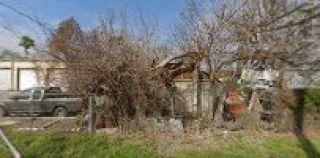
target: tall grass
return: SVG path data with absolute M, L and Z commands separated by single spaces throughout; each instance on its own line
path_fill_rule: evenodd
M 0 157 L 10 157 L 11 156 L 10 153 L 9 149 L 7 148 L 3 140 L 1 138 L 0 141 Z
M 272 138 L 260 144 L 252 143 L 254 144 L 246 144 L 242 142 L 231 144 L 226 147 L 222 148 L 217 148 L 202 150 L 203 149 L 197 150 L 186 150 L 178 152 L 173 157 L 182 158 L 207 158 L 214 157 L 237 158 L 277 158 L 308 158 L 309 155 L 305 152 L 310 152 L 311 149 L 306 151 L 302 146 L 303 145 L 299 141 L 295 139 L 281 138 Z M 320 153 L 320 142 L 319 140 L 313 144 Z M 314 155 L 315 158 L 320 155 Z
M 283 137 L 275 136 L 255 142 L 255 141 L 250 142 L 240 139 L 230 142 L 218 141 L 223 143 L 221 144 L 217 144 L 211 147 L 205 148 L 195 148 L 196 144 L 191 148 L 185 148 L 181 150 L 175 150 L 169 153 L 160 153 L 157 149 L 157 144 L 159 143 L 147 136 L 142 136 L 141 138 L 129 139 L 121 137 L 113 137 L 102 134 L 68 133 L 36 132 L 38 133 L 26 132 L 19 132 L 7 131 L 11 139 L 24 158 L 97 158 L 143 158 L 166 157 L 189 158 L 199 158 L 222 157 L 231 158 L 235 157 L 240 158 L 270 158 L 268 157 L 284 158 L 288 157 L 293 158 L 307 158 L 310 154 L 307 148 L 304 144 L 293 137 Z M 0 158 L 10 157 L 8 151 L 4 145 L 3 146 L 0 141 Z M 312 140 L 312 144 L 320 153 L 320 138 Z M 225 138 L 216 138 L 220 140 Z M 170 146 L 166 146 L 166 148 L 171 148 Z M 320 155 L 313 155 L 316 157 Z
M 111 158 L 126 158 L 155 157 L 159 157 L 155 151 L 155 147 L 149 145 L 151 144 L 147 142 L 143 144 L 137 144 L 127 141 L 123 139 L 111 139 L 105 135 L 93 135 L 82 133 L 83 134 L 57 133 L 46 133 L 14 132 L 9 133 L 11 139 L 21 153 L 24 158 L 67 158 Z

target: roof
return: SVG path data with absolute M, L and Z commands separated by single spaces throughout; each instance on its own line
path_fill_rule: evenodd
M 46 53 L 39 53 L 35 54 L 35 53 L 29 55 L 25 55 L 24 53 L 15 52 L 7 50 L 3 50 L 5 51 L 0 52 L 0 61 L 13 61 L 11 60 L 20 61 L 37 61 L 44 60 L 42 61 L 55 60 L 51 56 Z

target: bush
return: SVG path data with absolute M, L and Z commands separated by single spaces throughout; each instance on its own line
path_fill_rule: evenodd
M 311 112 L 318 111 L 316 112 L 320 113 L 320 89 L 310 89 L 306 90 L 304 97 L 304 106 L 306 110 Z

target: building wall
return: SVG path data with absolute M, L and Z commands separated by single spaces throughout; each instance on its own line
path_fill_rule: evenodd
M 256 82 L 260 79 L 272 80 L 276 80 L 279 76 L 279 71 L 273 70 L 257 71 L 250 69 L 244 69 L 242 70 L 241 79 L 246 81 L 255 83 Z
M 14 91 L 21 90 L 21 88 L 26 88 L 27 84 L 30 85 L 35 85 L 39 86 L 44 84 L 45 77 L 48 73 L 49 68 L 50 69 L 55 69 L 64 68 L 63 64 L 51 61 L 21 60 L 4 60 L 0 61 L 0 82 L 1 86 L 0 87 L 0 91 Z M 37 83 L 32 83 L 30 82 L 35 82 L 34 80 L 35 76 L 36 78 Z M 22 85 L 20 84 L 26 84 L 26 86 Z
M 10 90 L 11 88 L 11 70 L 6 68 L 2 68 L 1 70 L 0 68 L 0 90 Z
M 186 81 L 185 82 L 179 81 L 180 82 L 175 82 L 175 84 L 180 92 L 183 94 L 184 98 L 185 98 L 187 111 L 191 113 L 195 113 L 197 110 L 197 87 L 195 83 L 194 82 Z M 210 92 L 210 83 L 205 81 L 203 81 L 202 83 L 201 81 L 202 87 L 202 109 L 204 114 L 207 113 L 212 105 L 212 96 Z
M 297 70 L 289 70 L 284 73 L 284 82 L 289 89 L 297 89 L 314 88 L 320 88 L 320 71 L 315 71 Z

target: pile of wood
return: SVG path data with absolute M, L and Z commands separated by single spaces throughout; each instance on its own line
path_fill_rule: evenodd
M 241 96 L 241 92 L 239 91 L 229 91 L 227 94 L 227 98 L 226 100 L 228 113 L 231 114 L 232 117 L 238 117 L 244 115 L 247 111 L 247 107 L 245 103 L 245 99 Z

